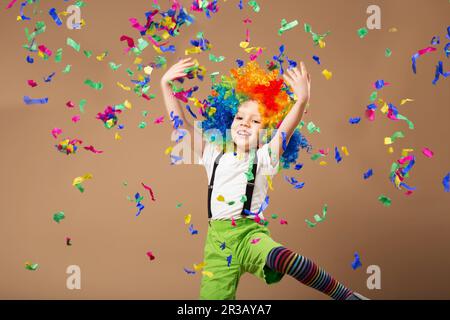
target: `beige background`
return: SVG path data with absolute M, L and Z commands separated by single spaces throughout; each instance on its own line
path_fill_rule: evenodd
M 201 276 L 187 276 L 182 269 L 202 261 L 202 246 L 206 231 L 206 174 L 201 166 L 172 166 L 164 151 L 170 144 L 171 123 L 166 119 L 164 125 L 153 125 L 153 119 L 165 114 L 158 83 L 162 70 L 153 71 L 151 92 L 158 97 L 149 102 L 116 86 L 117 80 L 129 85 L 125 67 L 132 67 L 133 57 L 124 54 L 119 38 L 123 33 L 137 39 L 138 35 L 130 26 L 127 18 L 134 17 L 144 24 L 144 13 L 150 9 L 151 1 L 89 1 L 81 14 L 88 24 L 81 32 L 55 26 L 46 13 L 52 5 L 63 11 L 62 1 L 41 1 L 42 17 L 34 17 L 27 7 L 26 12 L 33 17 L 32 22 L 15 22 L 20 2 L 8 11 L 4 9 L 8 1 L 2 0 L 1 25 L 2 60 L 0 126 L 2 141 L 0 223 L 0 299 L 197 299 Z M 196 13 L 197 21 L 172 42 L 178 49 L 176 54 L 166 54 L 169 64 L 178 59 L 198 31 L 203 31 L 214 47 L 212 53 L 225 56 L 226 60 L 219 64 L 208 61 L 207 52 L 197 56 L 208 70 L 224 73 L 235 64 L 234 59 L 246 57 L 238 45 L 245 37 L 244 17 L 254 20 L 250 27 L 251 45 L 267 47 L 261 62 L 277 53 L 279 44 L 284 43 L 289 57 L 305 61 L 312 76 L 311 110 L 303 120 L 314 122 L 323 133 L 307 136 L 315 147 L 333 150 L 335 146 L 347 146 L 350 154 L 337 165 L 331 152 L 325 168 L 303 155 L 304 168 L 300 172 L 286 171 L 276 176 L 267 215 L 275 213 L 289 221 L 287 227 L 273 221 L 271 231 L 276 240 L 313 259 L 346 285 L 373 299 L 449 299 L 450 203 L 440 181 L 449 170 L 448 123 L 450 118 L 448 80 L 441 79 L 436 86 L 431 85 L 437 60 L 443 60 L 446 71 L 450 68 L 442 49 L 419 59 L 417 76 L 411 72 L 410 60 L 413 53 L 427 46 L 433 35 L 439 35 L 444 43 L 450 5 L 447 0 L 415 1 L 259 1 L 262 11 L 256 15 L 248 6 L 241 12 L 237 7 L 238 1 L 219 1 L 221 10 L 208 21 L 203 14 Z M 275 286 L 267 286 L 251 275 L 244 275 L 238 291 L 239 299 L 323 299 L 327 297 L 288 278 Z M 404 121 L 392 122 L 377 112 L 377 121 L 370 123 L 364 119 L 356 127 L 348 124 L 349 117 L 363 116 L 372 89 L 371 84 L 379 78 L 393 84 L 380 91 L 380 96 L 396 105 L 417 127 L 410 131 Z M 57 64 L 37 58 L 33 66 L 26 63 L 24 26 L 32 27 L 38 19 L 44 19 L 48 30 L 37 40 L 52 49 L 64 48 L 63 61 Z M 401 148 L 414 148 L 417 161 L 407 182 L 419 189 L 408 198 L 388 181 L 390 165 L 400 156 Z M 66 137 L 79 138 L 105 152 L 99 155 L 82 150 L 72 157 L 56 152 L 50 130 L 61 126 Z M 94 116 L 107 106 L 122 103 L 127 98 L 134 107 L 118 117 L 125 126 L 121 141 L 114 141 L 114 130 L 107 130 Z M 365 25 L 367 6 L 378 3 L 382 10 L 382 29 L 371 31 L 365 39 L 359 39 L 355 31 Z M 88 58 L 64 45 L 68 35 L 96 55 L 108 49 L 110 54 L 102 63 Z M 82 269 L 82 290 L 66 290 L 66 268 L 74 263 Z M 366 287 L 366 267 L 373 264 L 381 267 L 383 289 L 370 291 Z M 318 34 L 330 30 L 325 49 L 316 48 L 302 26 L 306 21 Z M 74 125 L 69 119 L 78 112 L 64 105 L 69 99 L 77 103 L 83 98 L 89 100 L 80 122 Z M 329 207 L 327 220 L 313 229 L 308 229 L 304 221 L 320 211 L 325 202 Z M 395 154 L 388 154 L 382 140 L 400 129 L 407 136 L 394 143 Z M 91 172 L 95 177 L 84 184 L 86 191 L 82 194 L 71 185 L 73 178 Z M 136 192 L 143 193 L 145 209 L 137 219 L 134 203 L 126 200 Z M 282 18 L 299 21 L 300 25 L 280 37 L 277 33 Z M 50 104 L 27 106 L 21 101 L 24 95 L 50 98 Z M 296 191 L 282 179 L 285 174 L 306 182 L 304 189 Z M 191 213 L 199 236 L 191 236 L 184 224 L 184 215 Z M 105 89 L 98 92 L 82 84 L 86 78 L 104 82 Z M 355 251 L 360 252 L 363 268 L 353 271 L 350 266 Z M 157 201 L 150 203 L 141 181 L 153 187 Z M 376 200 L 381 193 L 392 198 L 392 207 L 386 208 Z M 53 213 L 64 210 L 67 218 L 58 225 L 52 219 Z M 40 264 L 37 272 L 28 271 L 23 267 L 26 260 Z M 433 159 L 425 158 L 419 150 L 427 146 L 436 153 Z M 106 65 L 110 60 L 124 65 L 115 73 Z M 209 91 L 209 78 L 196 96 L 203 98 Z M 333 78 L 327 82 L 320 72 L 325 68 L 333 72 Z M 375 175 L 365 182 L 361 174 L 372 167 Z M 54 71 L 58 72 L 51 83 L 43 83 L 42 78 Z M 155 54 L 149 47 L 142 56 L 147 63 Z M 311 58 L 314 53 L 320 56 L 323 65 L 317 66 Z M 28 79 L 35 79 L 40 85 L 31 89 L 26 83 Z M 71 74 L 60 73 L 66 64 L 72 64 Z M 399 106 L 402 98 L 413 98 L 414 102 Z M 137 127 L 142 119 L 150 123 L 144 130 Z M 384 56 L 385 47 L 394 51 L 390 59 Z M 150 262 L 146 255 L 150 249 L 157 259 Z M 65 236 L 72 237 L 73 246 L 65 246 Z M 388 33 L 390 27 L 397 27 L 398 33 Z M 147 120 L 140 113 L 149 110 Z

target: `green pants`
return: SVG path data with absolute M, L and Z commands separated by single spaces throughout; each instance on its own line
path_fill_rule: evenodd
M 282 245 L 271 239 L 268 228 L 255 222 L 251 219 L 244 218 L 236 220 L 236 227 L 232 226 L 231 220 L 211 220 L 209 224 L 207 237 L 204 252 L 204 261 L 206 264 L 203 271 L 209 271 L 202 277 L 200 299 L 205 300 L 223 300 L 236 299 L 236 292 L 239 280 L 242 274 L 246 272 L 253 274 L 263 280 L 268 284 L 274 283 L 280 281 L 283 275 L 270 269 L 266 266 L 266 259 L 269 253 L 274 248 Z M 231 254 L 231 262 L 228 267 L 228 259 Z M 208 272 L 212 273 L 212 277 L 208 276 Z

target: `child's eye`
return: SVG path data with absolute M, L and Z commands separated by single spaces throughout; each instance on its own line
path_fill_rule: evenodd
M 238 120 L 242 120 L 243 118 L 240 116 L 236 116 L 237 121 Z
M 260 124 L 261 122 L 258 120 L 253 120 L 254 123 Z

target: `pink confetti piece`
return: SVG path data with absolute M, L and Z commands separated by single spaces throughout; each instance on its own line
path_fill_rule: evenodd
M 404 157 L 398 160 L 398 163 L 401 164 L 405 164 L 405 163 L 410 161 L 415 157 L 411 155 L 408 156 Z
M 280 224 L 283 225 L 287 225 L 288 223 L 286 220 L 282 219 L 280 219 Z
M 231 225 L 234 227 L 236 227 L 236 223 L 234 219 L 235 218 L 232 218 Z
M 163 123 L 164 117 L 165 116 L 160 116 L 162 117 L 159 117 L 153 121 L 155 122 L 153 123 L 158 124 Z
M 52 129 L 51 133 L 56 140 L 59 134 L 60 135 L 62 133 L 62 129 L 58 128 L 53 128 L 55 129 Z
M 370 109 L 368 110 L 366 110 L 365 113 L 366 116 L 369 121 L 374 121 L 375 119 L 375 111 Z
M 319 153 L 321 153 L 323 155 L 328 155 L 329 151 L 329 148 L 325 149 L 327 150 L 323 149 L 319 149 Z
M 432 158 L 434 154 L 433 151 L 432 151 L 429 149 L 425 147 L 422 150 L 422 152 L 426 157 L 431 158 Z
M 70 108 L 74 108 L 75 106 L 75 105 L 72 101 L 68 101 L 66 104 L 66 106 Z
M 38 47 L 39 51 L 43 52 L 44 53 L 49 56 L 53 55 L 52 54 L 52 51 L 45 46 L 43 45 L 39 45 Z
M 411 195 L 413 192 L 414 191 L 409 190 L 404 194 L 407 196 Z
M 251 240 L 251 244 L 257 244 L 261 239 L 260 238 L 256 238 Z
M 98 154 L 102 153 L 104 152 L 100 150 L 96 150 L 91 144 L 90 146 L 86 147 L 83 148 L 96 154 Z
M 151 187 L 148 186 L 143 183 L 141 183 L 144 188 L 149 191 L 150 196 L 152 200 L 152 201 L 156 201 L 154 195 L 153 191 L 152 191 Z
M 247 18 L 243 20 L 244 24 L 251 23 L 252 23 L 252 20 L 248 18 Z
M 7 5 L 6 9 L 10 9 L 15 3 L 17 0 L 13 0 Z
M 251 54 L 250 56 L 250 60 L 253 61 L 257 59 L 259 55 L 260 56 L 262 54 L 262 50 L 260 47 L 256 54 Z
M 33 80 L 28 80 L 27 82 L 29 86 L 34 87 L 36 87 L 38 84 Z
M 71 120 L 72 120 L 72 122 L 76 123 L 82 118 L 78 115 L 74 115 L 76 116 L 73 116 Z
M 423 49 L 422 49 L 418 51 L 418 54 L 421 55 L 431 52 L 436 51 L 436 48 L 432 47 L 428 47 Z
M 151 261 L 155 259 L 155 257 L 151 251 L 148 251 L 146 254 L 149 258 Z

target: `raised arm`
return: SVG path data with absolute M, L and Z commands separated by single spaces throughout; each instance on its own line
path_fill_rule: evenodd
M 186 58 L 188 59 L 183 59 L 178 62 L 170 67 L 161 78 L 161 87 L 163 95 L 165 105 L 169 118 L 172 111 L 174 116 L 178 116 L 183 122 L 182 129 L 186 130 L 190 133 L 191 139 L 194 139 L 194 133 L 196 129 L 191 123 L 189 123 L 185 117 L 184 112 L 179 100 L 174 96 L 170 82 L 178 78 L 186 76 L 184 70 L 195 65 L 191 58 Z M 197 155 L 201 157 L 201 153 L 203 149 L 203 139 L 201 139 L 202 143 L 199 145 L 194 143 L 195 148 L 194 151 Z
M 307 104 L 308 104 L 310 96 L 310 88 L 311 82 L 309 73 L 307 71 L 303 62 L 300 65 L 300 71 L 298 68 L 288 69 L 283 76 L 284 80 L 288 83 L 297 97 L 297 100 L 289 112 L 285 117 L 279 127 L 275 135 L 269 143 L 269 147 L 272 155 L 277 155 L 276 158 L 272 157 L 272 164 L 275 165 L 278 161 L 283 152 L 283 137 L 282 133 L 286 133 L 286 145 L 288 144 L 291 137 L 296 128 L 301 121 Z

